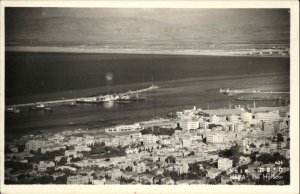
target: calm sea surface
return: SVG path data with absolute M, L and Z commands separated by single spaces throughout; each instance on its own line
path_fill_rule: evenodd
M 269 57 L 183 56 L 155 55 L 113 54 L 46 53 L 45 53 L 31 53 L 7 52 L 5 56 L 5 105 L 88 96 L 98 93 L 114 93 L 118 91 L 123 91 L 139 89 L 147 87 L 152 83 L 158 85 L 160 89 L 140 94 L 147 97 L 146 101 L 136 102 L 128 104 L 114 104 L 110 103 L 100 104 L 81 104 L 72 108 L 65 105 L 54 106 L 54 112 L 32 111 L 22 107 L 20 114 L 5 113 L 5 131 L 7 135 L 24 133 L 42 130 L 59 130 L 77 128 L 100 128 L 118 123 L 129 123 L 159 116 L 165 116 L 167 113 L 195 105 L 204 109 L 208 108 L 218 108 L 228 106 L 229 102 L 236 104 L 253 103 L 249 102 L 234 101 L 234 97 L 223 96 L 218 93 L 219 88 L 224 88 L 260 90 L 289 91 L 289 77 L 290 63 L 289 58 Z M 277 105 L 272 102 L 257 102 L 263 105 Z

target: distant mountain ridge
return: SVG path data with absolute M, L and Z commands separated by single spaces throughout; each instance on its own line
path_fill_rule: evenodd
M 39 46 L 42 44 L 53 44 L 57 43 L 81 45 L 88 45 L 95 44 L 99 46 L 122 46 L 142 47 L 153 46 L 172 47 L 190 45 L 222 43 L 289 43 L 290 27 L 289 16 L 286 10 L 271 10 L 270 13 L 265 10 L 255 10 L 235 11 L 211 11 L 199 12 L 199 14 L 194 10 L 194 14 L 182 13 L 180 9 L 173 10 L 168 14 L 162 14 L 162 16 L 153 15 L 145 11 L 144 15 L 139 15 L 132 10 L 129 15 L 116 14 L 117 10 L 104 10 L 110 14 L 98 12 L 91 16 L 82 14 L 81 18 L 79 9 L 75 14 L 68 13 L 64 16 L 61 9 L 57 8 L 48 8 L 47 11 L 53 13 L 44 17 L 41 10 L 35 10 L 35 15 L 25 15 L 26 11 L 18 12 L 15 10 L 6 9 L 6 23 L 5 25 L 6 45 L 14 44 Z M 13 17 L 11 12 L 20 14 Z M 144 13 L 140 9 L 138 13 Z M 56 17 L 55 12 L 60 13 Z

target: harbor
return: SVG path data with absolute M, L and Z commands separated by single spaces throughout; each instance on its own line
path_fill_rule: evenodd
M 57 100 L 40 102 L 36 102 L 20 104 L 12 105 L 6 107 L 6 112 L 20 113 L 19 112 L 21 111 L 17 108 L 24 107 L 29 107 L 31 111 L 32 110 L 52 110 L 51 106 L 59 104 L 68 104 L 71 106 L 75 106 L 75 103 L 104 103 L 108 102 L 125 103 L 129 103 L 135 101 L 145 100 L 147 98 L 139 96 L 139 94 L 145 92 L 153 90 L 160 88 L 159 87 L 153 84 L 152 85 L 146 88 L 132 91 L 130 90 L 126 92 L 117 94 L 111 94 L 94 96 L 90 97 L 66 99 Z

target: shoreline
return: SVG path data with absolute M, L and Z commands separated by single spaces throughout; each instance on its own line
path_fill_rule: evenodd
M 67 47 L 45 46 L 5 46 L 5 52 L 19 52 L 52 53 L 75 53 L 98 54 L 125 54 L 148 55 L 172 55 L 177 56 L 175 55 L 181 56 L 179 55 L 186 56 L 218 56 L 241 57 L 280 57 L 287 58 L 291 55 L 280 55 L 278 54 L 274 55 L 270 54 L 266 55 L 246 55 L 254 49 L 242 50 L 163 50 L 129 49 L 115 49 L 97 48 L 75 47 Z M 256 50 L 257 53 L 260 50 Z M 276 52 L 277 50 L 272 49 Z
M 92 119 L 83 124 L 80 117 L 73 122 L 82 123 L 79 125 L 67 125 L 67 122 L 61 121 L 55 117 L 54 119 L 58 125 L 54 125 L 50 123 L 43 125 L 39 123 L 24 123 L 21 125 L 13 125 L 10 127 L 9 125 L 5 127 L 5 131 L 6 135 L 12 134 L 23 134 L 32 133 L 33 130 L 38 133 L 41 129 L 45 130 L 54 131 L 58 130 L 59 131 L 69 129 L 84 128 L 88 127 L 96 128 L 100 131 L 109 125 L 112 126 L 114 125 L 109 124 L 112 118 L 104 114 Z M 177 87 L 181 87 L 180 85 L 194 86 L 195 82 L 199 83 L 200 82 L 205 85 L 210 85 L 211 81 L 215 81 L 222 82 L 227 79 L 234 80 L 246 80 L 246 82 L 251 79 L 260 77 L 265 78 L 270 76 L 275 77 L 282 75 L 283 77 L 288 76 L 288 74 L 277 73 L 267 74 L 254 75 L 234 76 L 222 76 L 210 78 L 206 80 L 207 82 L 203 83 L 203 78 L 188 78 L 177 80 L 172 80 L 172 87 L 169 86 L 169 81 L 162 82 L 160 86 L 161 90 L 165 91 L 169 91 L 173 96 L 172 88 Z M 164 111 L 157 110 L 156 116 L 161 117 L 166 116 L 167 112 L 181 110 L 185 107 L 189 107 L 193 104 L 201 108 L 205 108 L 205 103 L 196 102 L 196 103 L 180 105 L 175 104 L 170 108 L 167 106 L 165 109 L 163 106 Z M 146 114 L 141 114 L 141 116 L 135 117 L 135 114 L 129 115 L 132 116 L 127 118 L 119 117 L 115 118 L 115 124 L 127 123 L 128 120 L 133 121 L 131 117 L 133 117 L 135 122 L 143 121 L 152 118 L 153 114 L 144 113 Z M 225 107 L 223 102 L 217 106 L 214 106 L 213 109 Z M 202 97 L 201 101 L 206 102 L 210 102 L 210 98 L 206 99 L 206 97 Z M 106 123 L 101 122 L 101 123 L 98 122 L 100 118 L 104 119 Z M 215 88 L 213 92 L 218 92 L 219 88 Z M 100 111 L 92 111 L 93 114 L 96 114 Z M 66 118 L 71 121 L 74 119 L 66 117 Z M 89 122 L 95 123 L 89 126 Z M 265 88 L 257 88 L 256 89 L 262 90 Z M 86 115 L 91 115 L 88 111 Z M 225 99 L 226 103 L 229 101 Z M 228 98 L 226 97 L 219 97 L 222 98 Z M 62 127 L 58 127 L 59 124 Z M 52 113 L 46 115 L 51 115 Z M 132 110 L 135 111 L 135 109 Z

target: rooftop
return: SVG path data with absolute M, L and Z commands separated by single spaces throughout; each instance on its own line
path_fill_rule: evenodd
M 276 111 L 289 111 L 290 109 L 290 107 L 286 106 L 282 107 L 265 107 L 251 108 L 251 111 L 254 112 L 261 112 Z
M 223 116 L 224 115 L 230 115 L 234 114 L 238 115 L 244 112 L 246 112 L 245 110 L 237 109 L 212 109 L 208 110 L 203 110 L 203 112 L 208 114 L 211 115 Z

